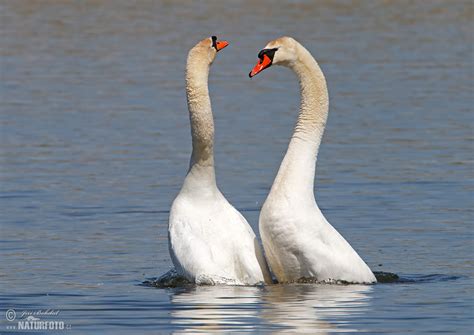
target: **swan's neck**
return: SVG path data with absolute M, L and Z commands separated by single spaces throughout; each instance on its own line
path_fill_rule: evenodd
M 214 164 L 213 142 L 214 140 L 214 128 L 213 117 L 208 87 L 209 63 L 190 53 L 187 64 L 186 71 L 186 87 L 187 101 L 191 125 L 192 145 L 192 152 L 188 174 L 185 181 L 184 188 L 200 192 L 204 189 L 215 188 L 216 186 Z
M 301 104 L 298 119 L 286 154 L 281 165 L 271 192 L 283 192 L 283 194 L 297 194 L 306 199 L 314 199 L 314 179 L 317 155 L 326 123 L 328 112 L 328 95 L 325 77 L 322 72 L 316 61 L 306 49 L 299 45 L 297 49 L 298 61 L 292 63 L 288 65 L 297 75 L 300 83 Z

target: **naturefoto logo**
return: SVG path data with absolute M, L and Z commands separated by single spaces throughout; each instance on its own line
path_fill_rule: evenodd
M 46 330 L 50 331 L 71 329 L 71 325 L 66 323 L 59 319 L 60 310 L 49 309 L 45 310 L 23 310 L 19 313 L 14 309 L 8 309 L 5 314 L 6 320 L 10 322 L 6 327 L 7 330 L 43 331 Z

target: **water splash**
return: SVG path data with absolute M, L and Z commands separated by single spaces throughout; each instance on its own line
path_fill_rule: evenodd
M 191 282 L 183 276 L 179 275 L 175 269 L 172 269 L 155 279 L 150 279 L 143 282 L 142 285 L 145 286 L 161 288 L 166 288 L 185 287 L 194 285 L 209 286 L 217 285 L 238 286 L 256 286 L 254 285 L 245 285 L 241 282 L 236 280 L 218 276 L 201 275 L 196 278 L 196 282 L 195 284 Z
M 172 269 L 157 278 L 148 279 L 140 284 L 143 286 L 161 288 L 167 288 L 188 287 L 196 285 L 220 285 L 239 286 L 239 284 L 234 281 L 223 278 L 207 277 L 204 276 L 198 279 L 196 284 L 191 282 L 184 277 L 179 275 L 175 269 Z M 425 283 L 451 281 L 460 279 L 461 276 L 452 275 L 436 274 L 420 275 L 422 274 L 412 274 L 400 276 L 395 273 L 379 271 L 374 271 L 374 274 L 377 280 L 377 284 L 388 284 Z M 314 278 L 300 278 L 294 282 L 285 284 L 316 284 L 339 285 L 350 285 L 355 284 L 346 281 L 329 279 L 321 281 Z M 275 280 L 273 284 L 277 285 L 278 284 Z
M 157 278 L 153 278 L 145 281 L 140 285 L 145 286 L 159 288 L 169 288 L 184 287 L 194 285 L 184 277 L 180 276 L 175 269 L 172 269 Z

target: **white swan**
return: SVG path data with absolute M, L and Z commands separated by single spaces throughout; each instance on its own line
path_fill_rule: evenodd
M 186 92 L 191 125 L 192 143 L 192 153 L 189 170 L 182 187 L 171 208 L 169 222 L 169 249 L 172 260 L 178 273 L 194 283 L 205 284 L 253 285 L 271 280 L 264 257 L 253 231 L 245 219 L 225 198 L 216 185 L 213 148 L 214 134 L 213 118 L 208 88 L 208 76 L 210 66 L 214 60 L 217 52 L 229 44 L 225 41 L 220 41 L 214 36 L 203 40 L 190 50 L 187 60 L 186 73 Z
M 261 236 L 269 266 L 279 282 L 290 282 L 303 278 L 314 278 L 321 281 L 340 280 L 355 283 L 375 283 L 376 279 L 371 270 L 350 245 L 325 218 L 315 201 L 314 192 L 314 179 L 316 160 L 328 113 L 328 94 L 325 78 L 316 61 L 302 45 L 290 37 L 281 37 L 269 43 L 259 54 L 260 60 L 248 75 L 252 77 L 273 64 L 285 66 L 293 70 L 299 79 L 301 94 L 301 108 L 295 130 L 270 192 L 261 210 L 259 224 Z

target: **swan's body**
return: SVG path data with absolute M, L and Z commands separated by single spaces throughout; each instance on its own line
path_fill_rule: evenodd
M 217 51 L 212 48 L 211 42 L 216 41 L 208 38 L 200 42 L 189 52 L 186 70 L 186 86 L 188 106 L 190 117 L 193 149 L 189 170 L 181 190 L 172 205 L 169 222 L 169 247 L 172 260 L 178 273 L 194 283 L 201 284 L 253 285 L 271 280 L 264 257 L 253 231 L 245 219 L 225 198 L 216 185 L 214 165 L 213 146 L 214 130 L 211 106 L 208 89 L 208 78 L 209 70 Z
M 269 43 L 260 54 L 261 61 L 255 67 L 250 76 L 254 75 L 273 64 L 286 66 L 293 70 L 299 78 L 301 93 L 301 108 L 295 130 L 270 192 L 261 210 L 259 223 L 261 236 L 269 266 L 279 282 L 289 282 L 304 278 L 315 278 L 320 281 L 339 280 L 356 283 L 374 283 L 376 279 L 371 270 L 350 245 L 325 218 L 315 201 L 314 192 L 314 179 L 316 160 L 328 113 L 328 94 L 325 78 L 317 63 L 308 51 L 292 38 L 283 37 Z

